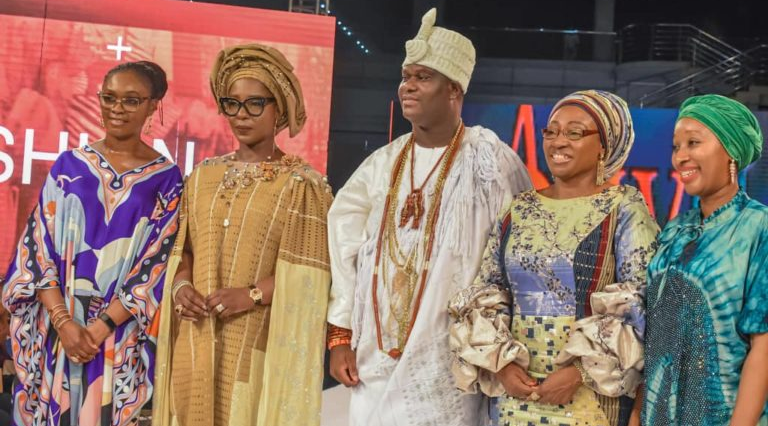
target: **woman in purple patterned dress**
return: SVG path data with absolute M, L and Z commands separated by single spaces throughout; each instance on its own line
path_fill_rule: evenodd
M 18 425 L 71 425 L 90 426 L 135 424 L 142 408 L 152 398 L 158 309 L 166 263 L 177 229 L 177 209 L 183 181 L 179 168 L 141 141 L 141 131 L 151 119 L 167 89 L 165 74 L 157 64 L 143 61 L 121 64 L 107 73 L 99 97 L 106 136 L 93 144 L 61 154 L 53 166 L 40 193 L 38 204 L 32 213 L 22 234 L 3 289 L 2 301 L 11 314 L 11 335 L 14 361 L 18 379 L 13 391 L 13 424 Z

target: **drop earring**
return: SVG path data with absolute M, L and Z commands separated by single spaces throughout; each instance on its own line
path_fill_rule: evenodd
M 596 186 L 602 186 L 605 182 L 605 171 L 604 154 L 601 152 L 599 155 L 599 160 L 597 166 Z
M 729 167 L 730 183 L 732 184 L 736 183 L 737 179 L 737 164 L 735 160 L 731 159 L 729 161 Z

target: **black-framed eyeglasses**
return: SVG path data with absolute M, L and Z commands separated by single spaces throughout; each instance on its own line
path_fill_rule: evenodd
M 98 93 L 100 104 L 103 108 L 113 108 L 118 104 L 122 105 L 123 109 L 128 112 L 136 112 L 142 103 L 150 99 L 150 97 L 125 97 L 119 98 L 110 94 L 99 92 Z
M 600 133 L 598 130 L 592 130 L 576 128 L 565 129 L 553 128 L 546 127 L 541 130 L 542 135 L 545 140 L 551 140 L 556 139 L 558 135 L 562 133 L 566 138 L 572 141 L 577 141 L 587 136 Z
M 255 97 L 247 98 L 242 102 L 234 98 L 226 97 L 219 98 L 219 103 L 222 111 L 225 115 L 234 117 L 238 114 L 241 108 L 245 108 L 246 113 L 250 116 L 254 117 L 258 117 L 263 114 L 265 106 L 268 104 L 276 101 L 275 97 Z

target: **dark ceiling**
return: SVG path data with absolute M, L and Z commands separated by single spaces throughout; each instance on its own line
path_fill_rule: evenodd
M 399 53 L 402 49 L 403 43 L 416 32 L 420 16 L 431 6 L 439 6 L 437 24 L 471 34 L 474 41 L 478 37 L 487 43 L 480 43 L 479 54 L 483 56 L 484 44 L 497 57 L 505 51 L 493 45 L 496 39 L 503 44 L 505 28 L 568 30 L 593 30 L 595 25 L 595 3 L 607 0 L 461 0 L 331 0 L 332 13 L 355 33 L 353 38 L 339 33 L 338 50 L 354 49 L 358 37 L 376 52 Z M 750 47 L 760 42 L 768 42 L 768 25 L 764 22 L 768 12 L 768 0 L 614 0 L 613 30 L 617 31 L 629 24 L 640 23 L 689 23 L 743 48 Z M 287 10 L 289 0 L 206 0 L 214 3 Z M 534 50 L 539 47 L 533 42 L 528 48 Z

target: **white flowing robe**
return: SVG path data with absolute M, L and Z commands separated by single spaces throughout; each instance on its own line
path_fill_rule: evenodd
M 397 347 L 397 327 L 389 308 L 387 285 L 379 274 L 378 293 L 384 352 L 378 348 L 372 297 L 372 282 L 379 228 L 395 161 L 411 134 L 406 134 L 369 156 L 338 193 L 328 215 L 332 284 L 328 321 L 332 324 L 353 330 L 352 347 L 356 352 L 360 383 L 352 389 L 350 403 L 350 426 L 473 426 L 486 424 L 487 408 L 481 395 L 464 395 L 455 388 L 450 369 L 451 361 L 448 334 L 450 321 L 447 309 L 451 297 L 472 283 L 477 273 L 489 233 L 499 211 L 513 195 L 531 188 L 530 178 L 519 157 L 490 130 L 476 126 L 467 128 L 444 187 L 431 264 L 419 312 L 402 356 L 396 360 L 385 354 L 389 349 Z M 445 148 L 428 149 L 415 146 L 415 186 L 421 185 Z M 404 253 L 424 236 L 426 213 L 419 230 L 412 230 L 409 225 L 396 231 Z M 397 204 L 397 223 L 406 197 L 411 191 L 409 154 L 403 171 Z M 425 209 L 429 210 L 439 169 L 429 179 L 424 192 Z M 388 276 L 394 276 L 394 267 L 383 252 L 381 264 L 389 268 Z

